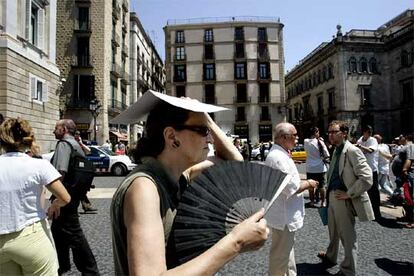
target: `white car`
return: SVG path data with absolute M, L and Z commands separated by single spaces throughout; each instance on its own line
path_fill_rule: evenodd
M 134 169 L 137 165 L 132 162 L 128 155 L 118 155 L 104 147 L 98 146 L 89 146 L 91 153 L 86 156 L 88 160 L 91 160 L 94 164 L 96 168 L 96 173 L 104 173 L 109 172 L 116 176 L 121 176 L 126 174 Z

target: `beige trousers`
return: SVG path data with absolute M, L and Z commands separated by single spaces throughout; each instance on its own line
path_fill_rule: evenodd
M 272 229 L 272 242 L 269 259 L 269 275 L 274 276 L 282 276 L 286 275 L 291 276 L 295 276 L 297 275 L 295 259 L 294 252 L 294 248 L 295 232 L 289 232 L 289 231 L 286 225 L 284 230 Z

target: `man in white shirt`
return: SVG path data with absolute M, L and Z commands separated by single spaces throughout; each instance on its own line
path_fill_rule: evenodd
M 302 192 L 307 189 L 316 187 L 319 182 L 312 180 L 301 180 L 297 169 L 293 161 L 290 156 L 290 150 L 294 147 L 297 134 L 295 127 L 291 124 L 287 123 L 279 123 L 274 130 L 274 144 L 264 163 L 269 166 L 280 170 L 291 175 L 292 178 L 280 195 L 275 201 L 265 217 L 269 225 L 272 229 L 272 243 L 269 262 L 269 275 L 296 275 L 296 267 L 294 253 L 294 232 L 303 226 L 304 210 L 304 204 Z
M 372 127 L 368 125 L 362 128 L 363 134 L 357 142 L 356 146 L 361 149 L 365 156 L 367 160 L 367 162 L 371 169 L 373 173 L 373 185 L 368 192 L 371 202 L 373 211 L 374 211 L 376 221 L 380 221 L 382 218 L 380 211 L 380 196 L 378 188 L 378 143 L 376 139 L 372 137 Z
M 389 179 L 390 163 L 391 159 L 392 161 L 392 156 L 390 152 L 389 146 L 386 144 L 382 143 L 382 136 L 378 134 L 374 135 L 374 137 L 377 140 L 378 144 L 378 181 L 381 188 L 384 192 L 390 196 L 393 194 L 393 190 Z
M 310 131 L 311 131 L 311 137 L 308 139 L 304 139 L 304 146 L 306 153 L 306 165 L 307 179 L 313 179 L 319 182 L 316 192 L 320 194 L 321 203 L 321 207 L 325 205 L 325 174 L 327 170 L 327 166 L 326 162 L 329 157 L 329 153 L 327 148 L 322 138 L 317 127 L 312 127 Z M 315 199 L 315 193 L 313 188 L 309 189 L 310 207 L 314 207 Z

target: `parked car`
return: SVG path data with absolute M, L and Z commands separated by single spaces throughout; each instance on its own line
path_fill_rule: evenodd
M 261 157 L 260 146 L 257 146 L 252 149 L 251 158 L 253 160 L 261 160 Z M 268 143 L 265 143 L 265 149 L 264 153 L 265 157 L 266 158 L 269 152 L 271 146 L 270 144 L 270 147 Z
M 96 173 L 111 173 L 116 176 L 120 176 L 125 175 L 129 172 L 133 170 L 136 166 L 127 155 L 117 155 L 113 152 L 101 146 L 89 146 L 91 153 L 86 156 L 87 159 L 92 161 L 96 169 Z M 53 151 L 45 154 L 42 154 L 42 158 L 50 161 L 53 156 L 54 152 Z
M 292 150 L 291 155 L 292 153 L 292 158 L 294 161 L 298 161 L 305 162 L 306 160 L 307 155 L 303 145 L 296 145 Z
M 120 176 L 124 175 L 133 170 L 136 166 L 127 155 L 117 155 L 112 151 L 108 149 L 101 146 L 90 146 L 91 153 L 87 155 L 87 159 L 92 161 L 96 168 L 96 173 L 111 173 L 116 176 Z

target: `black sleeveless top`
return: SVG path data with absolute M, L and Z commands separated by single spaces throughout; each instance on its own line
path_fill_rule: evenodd
M 172 268 L 178 265 L 178 260 L 176 259 L 174 239 L 170 234 L 172 230 L 174 220 L 180 196 L 188 183 L 187 179 L 183 175 L 180 179 L 180 184 L 173 180 L 169 174 L 165 170 L 161 163 L 153 158 L 149 157 L 142 159 L 143 163 L 138 165 L 125 179 L 118 188 L 113 197 L 111 207 L 111 223 L 112 229 L 113 251 L 115 270 L 116 275 L 129 275 L 127 253 L 127 231 L 123 219 L 124 214 L 123 209 L 125 195 L 132 182 L 138 177 L 147 177 L 156 185 L 160 199 L 160 214 L 163 222 L 166 251 L 167 268 Z

